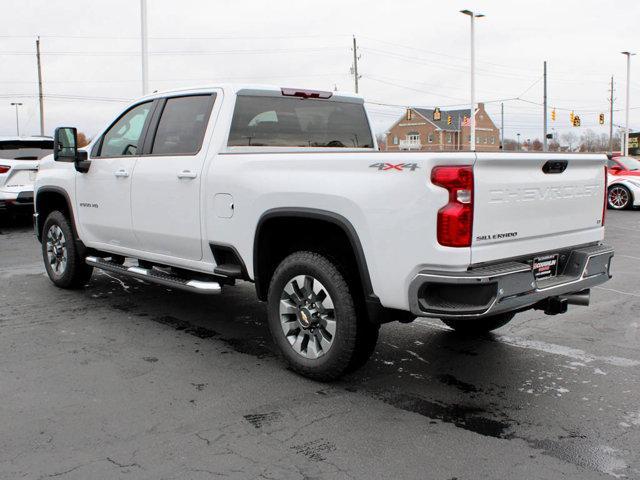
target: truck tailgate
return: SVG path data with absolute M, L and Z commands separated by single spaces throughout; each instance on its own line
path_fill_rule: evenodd
M 497 154 L 479 153 L 474 168 L 474 208 L 473 235 L 471 257 L 474 264 L 544 252 L 551 252 L 557 249 L 600 241 L 605 234 L 602 223 L 605 192 L 605 155 L 599 155 L 528 153 L 503 153 Z

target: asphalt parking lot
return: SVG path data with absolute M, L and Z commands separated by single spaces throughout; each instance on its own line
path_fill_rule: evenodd
M 169 479 L 335 479 L 559 479 L 640 478 L 640 211 L 608 212 L 606 241 L 616 248 L 612 281 L 592 291 L 592 307 L 571 307 L 569 314 L 553 317 L 537 312 L 520 313 L 512 323 L 484 339 L 459 339 L 436 321 L 422 320 L 384 325 L 375 355 L 364 368 L 334 384 L 315 383 L 287 371 L 276 357 L 267 331 L 265 306 L 255 299 L 252 284 L 244 284 L 217 297 L 202 297 L 96 272 L 87 288 L 77 292 L 56 289 L 45 275 L 39 248 L 27 220 L 0 228 L 0 479 L 95 479 L 128 478 Z

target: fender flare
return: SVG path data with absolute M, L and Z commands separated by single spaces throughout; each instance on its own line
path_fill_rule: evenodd
M 38 209 L 38 196 L 43 193 L 54 193 L 63 197 L 67 205 L 67 207 L 70 217 L 71 225 L 76 242 L 79 240 L 74 213 L 69 195 L 63 188 L 55 186 L 45 186 L 40 188 L 35 192 L 34 199 L 34 210 L 36 214 L 39 214 Z M 38 215 L 34 217 L 36 223 L 34 226 L 38 241 L 42 242 L 42 228 L 43 222 L 47 219 L 41 218 Z
M 257 291 L 260 287 L 260 276 L 258 258 L 258 240 L 260 237 L 262 228 L 267 221 L 274 218 L 289 217 L 306 218 L 327 221 L 339 227 L 346 235 L 355 254 L 358 271 L 362 287 L 366 298 L 375 301 L 379 301 L 374 293 L 364 251 L 358 235 L 355 229 L 348 219 L 343 216 L 333 212 L 319 209 L 302 207 L 281 207 L 268 210 L 262 214 L 258 221 L 255 231 L 253 246 L 253 275 Z

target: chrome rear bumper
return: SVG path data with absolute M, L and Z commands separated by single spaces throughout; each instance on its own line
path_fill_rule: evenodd
M 614 253 L 613 248 L 605 245 L 594 245 L 563 252 L 564 258 L 556 277 L 536 280 L 530 261 L 514 261 L 471 269 L 464 272 L 442 272 L 425 270 L 418 273 L 411 282 L 409 290 L 409 301 L 411 312 L 417 316 L 442 318 L 451 317 L 467 317 L 472 318 L 488 316 L 500 313 L 525 309 L 547 299 L 580 292 L 610 280 L 610 263 Z

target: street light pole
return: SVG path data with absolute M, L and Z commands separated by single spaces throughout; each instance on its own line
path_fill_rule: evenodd
M 147 17 L 146 0 L 140 0 L 141 20 L 141 47 L 142 69 L 142 95 L 147 95 L 148 91 L 148 58 L 147 35 Z
M 520 135 L 522 134 L 518 133 L 517 134 L 517 150 L 519 153 L 520 149 Z
M 19 118 L 18 107 L 23 105 L 22 103 L 18 102 L 11 102 L 11 106 L 15 106 L 16 120 L 16 128 L 18 138 L 20 136 L 19 125 Z
M 626 156 L 628 155 L 629 131 L 629 117 L 630 85 L 630 76 L 631 56 L 636 54 L 626 51 L 621 53 L 627 57 L 627 66 L 626 89 L 626 95 L 625 118 L 625 125 L 624 142 L 623 155 Z
M 475 138 L 475 127 L 476 123 L 475 118 L 475 37 L 475 18 L 481 18 L 485 16 L 482 14 L 477 14 L 469 10 L 461 10 L 461 13 L 470 16 L 470 46 L 471 50 L 470 59 L 470 132 L 470 151 L 475 151 L 476 147 Z

